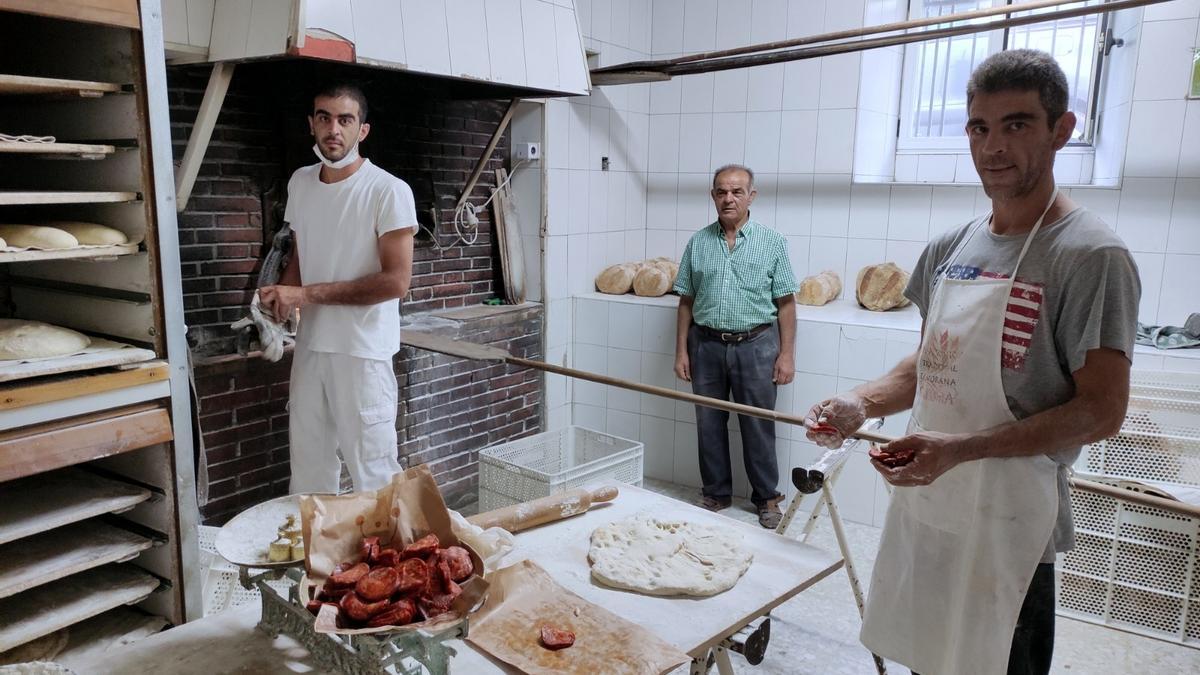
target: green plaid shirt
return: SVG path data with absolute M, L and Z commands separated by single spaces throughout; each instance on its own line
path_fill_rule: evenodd
M 744 331 L 776 320 L 777 310 L 773 300 L 797 291 L 799 287 L 790 264 L 785 236 L 751 219 L 739 230 L 734 248 L 730 252 L 719 222 L 714 222 L 692 236 L 683 254 L 673 290 L 680 295 L 694 298 L 693 317 L 696 324 L 723 331 Z

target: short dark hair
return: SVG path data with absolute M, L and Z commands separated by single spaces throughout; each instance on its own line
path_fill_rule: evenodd
M 974 70 L 967 84 L 967 103 L 968 109 L 974 96 L 978 92 L 993 93 L 1004 91 L 1037 91 L 1041 103 L 1047 114 L 1048 124 L 1052 127 L 1068 108 L 1069 87 L 1065 74 L 1052 55 L 1043 51 L 1028 49 L 1004 50 L 988 57 Z
M 749 180 L 749 187 L 753 188 L 754 182 L 754 172 L 748 167 L 740 164 L 732 163 L 721 166 L 714 171 L 713 178 L 713 187 L 715 190 L 717 180 L 721 174 L 731 171 L 741 171 L 747 173 Z
M 360 108 L 360 123 L 366 123 L 368 115 L 368 101 L 363 91 L 358 85 L 348 82 L 338 81 L 328 83 L 317 90 L 313 97 L 314 104 L 316 98 L 325 97 L 331 98 L 346 97 L 356 101 Z

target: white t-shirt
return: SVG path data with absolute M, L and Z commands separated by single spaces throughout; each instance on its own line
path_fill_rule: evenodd
M 293 173 L 288 185 L 288 198 L 284 218 L 297 234 L 301 279 L 304 284 L 350 281 L 382 271 L 377 239 L 389 232 L 409 227 L 418 229 L 413 193 L 406 183 L 366 160 L 351 177 L 333 184 L 322 183 L 319 178 L 322 163 L 303 167 Z M 398 351 L 400 344 L 399 300 L 395 299 L 372 305 L 311 305 L 304 307 L 297 337 L 297 347 L 364 358 L 388 360 Z

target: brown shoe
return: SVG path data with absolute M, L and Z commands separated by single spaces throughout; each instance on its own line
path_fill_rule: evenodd
M 732 501 L 731 498 L 722 499 L 704 495 L 697 504 L 700 508 L 714 512 L 718 512 L 731 506 Z
M 784 498 L 782 495 L 757 506 L 758 517 L 761 526 L 770 530 L 775 530 L 780 523 L 783 515 L 779 507 Z

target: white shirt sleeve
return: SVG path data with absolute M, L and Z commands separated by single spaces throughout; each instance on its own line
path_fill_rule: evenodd
M 415 230 L 419 227 L 415 207 L 415 201 L 412 190 L 404 181 L 398 179 L 391 181 L 389 187 L 382 196 L 376 222 L 376 234 L 380 237 L 389 232 L 406 228 L 411 228 Z
M 285 206 L 285 211 L 283 220 L 290 225 L 293 230 L 298 229 L 297 210 L 296 202 L 298 201 L 296 193 L 297 178 L 299 174 L 299 170 L 293 173 L 288 182 Z

